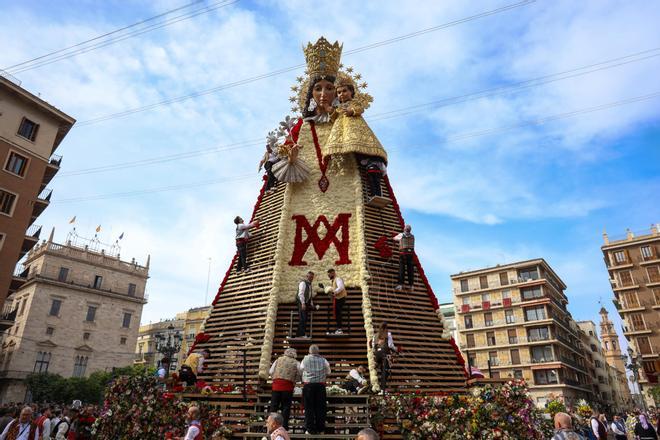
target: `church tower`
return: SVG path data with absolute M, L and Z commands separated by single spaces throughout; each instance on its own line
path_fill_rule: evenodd
M 609 319 L 607 310 L 602 306 L 599 312 L 601 316 L 600 329 L 602 345 L 605 352 L 605 356 L 608 363 L 620 371 L 625 372 L 625 366 L 619 343 L 618 335 L 615 330 L 613 322 Z

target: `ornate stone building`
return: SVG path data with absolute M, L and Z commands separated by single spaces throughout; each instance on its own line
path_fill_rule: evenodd
M 51 190 L 46 187 L 59 170 L 62 157 L 53 154 L 75 122 L 73 118 L 21 87 L 18 83 L 0 76 L 0 311 L 7 296 L 18 289 L 25 281 L 25 273 L 21 270 L 15 271 L 16 264 L 39 240 L 42 227 L 34 223 L 38 217 L 50 203 Z M 0 330 L 5 330 L 13 324 L 13 310 L 10 306 L 0 314 Z
M 204 331 L 204 324 L 209 315 L 212 308 L 211 306 L 204 306 L 202 307 L 192 308 L 185 312 L 178 313 L 176 316 L 176 320 L 180 320 L 184 322 L 182 330 L 183 332 L 183 339 L 178 357 L 179 364 L 185 361 L 188 352 L 194 341 L 197 334 Z
M 157 348 L 159 335 L 164 335 L 168 333 L 176 333 L 183 335 L 185 321 L 177 318 L 164 320 L 154 323 L 145 324 L 140 326 L 136 346 L 134 363 L 138 365 L 144 365 L 148 367 L 157 367 L 164 354 L 158 352 Z M 178 367 L 178 352 L 177 356 L 172 359 L 171 370 L 175 371 Z
M 458 343 L 469 363 L 494 378 L 524 378 L 530 386 L 530 391 L 539 406 L 543 406 L 551 396 L 561 396 L 569 405 L 583 398 L 590 400 L 592 396 L 592 383 L 581 343 L 580 330 L 567 309 L 568 299 L 564 293 L 565 285 L 544 259 L 535 259 L 460 273 L 452 275 Z
M 142 309 L 147 300 L 145 289 L 149 268 L 149 258 L 144 266 L 133 260 L 129 262 L 121 260 L 116 248 L 105 247 L 96 240 L 84 240 L 71 233 L 65 244 L 55 243 L 52 231 L 48 241 L 34 247 L 28 254 L 24 263 L 27 275 L 25 284 L 10 297 L 17 309 L 15 324 L 6 332 L 0 353 L 0 402 L 21 401 L 27 397 L 23 380 L 29 373 L 40 372 L 56 373 L 66 377 L 82 377 L 96 371 L 103 371 L 132 364 Z
M 612 382 L 612 388 L 619 406 L 628 409 L 632 403 L 632 398 L 626 374 L 625 364 L 624 360 L 626 356 L 621 352 L 619 338 L 613 323 L 609 318 L 607 310 L 602 306 L 599 312 L 601 316 L 600 327 L 601 344 L 603 349 L 605 358 L 608 365 Z

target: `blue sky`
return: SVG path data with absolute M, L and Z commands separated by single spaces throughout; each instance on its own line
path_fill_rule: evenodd
M 450 300 L 450 273 L 543 256 L 568 285 L 569 308 L 576 319 L 598 321 L 598 299 L 613 313 L 610 289 L 600 250 L 603 228 L 613 235 L 646 229 L 659 220 L 660 160 L 660 96 L 536 125 L 523 123 L 660 92 L 660 55 L 570 78 L 443 106 L 434 105 L 384 120 L 379 114 L 567 71 L 660 47 L 660 5 L 655 1 L 541 1 L 344 57 L 344 62 L 363 74 L 376 101 L 365 115 L 390 154 L 389 175 L 407 221 L 413 224 L 422 261 L 441 302 Z M 297 70 L 127 116 L 74 128 L 57 151 L 64 156 L 61 173 L 53 182 L 53 203 L 37 222 L 56 227 L 56 239 L 63 241 L 75 214 L 79 232 L 91 236 L 96 225 L 102 224 L 101 240 L 112 243 L 123 231 L 122 256 L 144 262 L 151 253 L 152 268 L 143 322 L 156 321 L 205 302 L 208 261 L 211 257 L 211 298 L 234 252 L 232 219 L 236 214 L 249 215 L 261 183 L 256 170 L 262 146 L 260 142 L 145 166 L 76 175 L 70 174 L 89 168 L 196 151 L 262 138 L 288 111 L 289 90 Z M 338 1 L 324 5 L 307 1 L 269 3 L 245 0 L 101 49 L 16 74 L 25 87 L 83 122 L 303 63 L 301 45 L 321 35 L 344 42 L 345 51 L 499 8 L 516 1 L 360 2 Z M 53 2 L 0 0 L 0 69 L 76 43 L 186 3 L 182 1 L 85 1 Z M 138 195 L 78 201 L 74 199 L 215 180 L 223 183 Z

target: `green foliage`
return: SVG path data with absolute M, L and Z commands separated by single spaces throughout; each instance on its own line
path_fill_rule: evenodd
M 660 385 L 656 385 L 646 390 L 647 394 L 653 399 L 656 405 L 656 406 L 660 406 Z
M 551 416 L 553 419 L 555 415 L 560 412 L 567 412 L 565 404 L 560 400 L 555 398 L 551 400 L 547 403 L 546 410 Z
M 96 372 L 85 378 L 64 378 L 60 375 L 48 373 L 34 373 L 27 376 L 25 383 L 32 396 L 32 400 L 36 402 L 69 402 L 78 399 L 86 403 L 96 404 L 101 403 L 108 384 L 118 377 L 123 376 L 148 376 L 153 375 L 153 369 L 142 366 L 129 366 L 115 369 L 110 372 Z

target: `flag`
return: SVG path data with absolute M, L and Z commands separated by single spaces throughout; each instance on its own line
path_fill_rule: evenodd
M 98 227 L 97 225 L 96 231 L 97 233 L 101 231 L 101 225 L 99 225 Z
M 69 222 L 69 224 L 73 224 L 75 222 L 76 218 L 76 216 L 73 216 Z
M 122 232 L 118 239 L 120 240 L 123 239 L 124 235 L 124 233 Z

